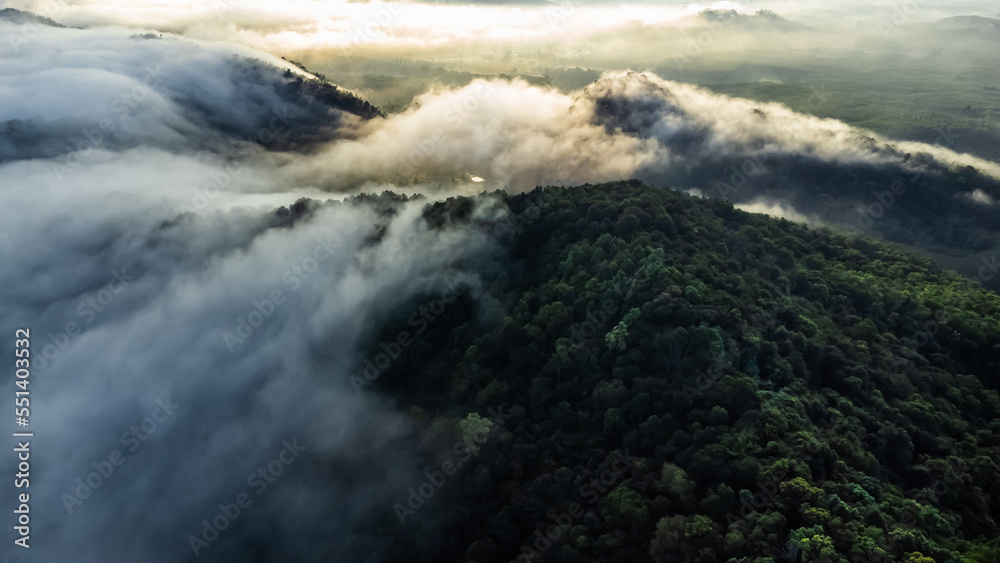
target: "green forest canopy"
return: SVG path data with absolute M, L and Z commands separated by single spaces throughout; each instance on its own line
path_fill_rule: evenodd
M 509 209 L 509 223 L 491 227 L 502 241 L 500 265 L 478 266 L 485 288 L 475 299 L 466 291 L 371 385 L 396 398 L 445 443 L 461 435 L 457 423 L 469 414 L 504 408 L 512 416 L 449 485 L 404 529 L 385 506 L 386 537 L 396 535 L 398 555 L 425 553 L 427 560 L 518 561 L 851 561 L 1000 561 L 998 458 L 1000 428 L 996 373 L 1000 355 L 1000 297 L 923 258 L 871 238 L 835 233 L 735 209 L 731 203 L 648 187 L 634 181 L 595 186 L 539 188 L 523 195 L 492 194 L 429 204 L 424 215 L 433 226 L 472 221 L 472 208 L 493 201 Z M 452 542 L 436 553 L 418 549 L 424 530 L 441 525 Z M 406 323 L 410 310 L 389 322 L 378 342 L 390 340 Z M 613 477 L 602 492 L 588 486 L 602 476 Z M 422 443 L 430 467 L 440 449 Z M 625 473 L 613 461 L 628 459 Z

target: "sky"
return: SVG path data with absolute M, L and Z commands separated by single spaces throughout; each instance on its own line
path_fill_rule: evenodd
M 7 5 L 46 15 L 71 26 L 122 25 L 178 32 L 196 38 L 235 41 L 274 53 L 295 53 L 308 50 L 383 47 L 442 46 L 478 42 L 511 44 L 557 42 L 636 23 L 651 25 L 675 22 L 706 9 L 735 10 L 745 14 L 767 9 L 809 25 L 872 35 L 879 34 L 878 22 L 927 22 L 954 15 L 998 16 L 1000 7 L 995 0 L 965 0 L 957 2 L 884 0 L 865 2 L 772 1 L 756 2 L 600 2 L 596 1 L 460 2 L 347 2 L 312 0 L 268 1 L 251 0 L 167 1 L 162 2 L 13 0 Z

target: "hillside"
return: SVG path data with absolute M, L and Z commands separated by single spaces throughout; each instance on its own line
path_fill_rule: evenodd
M 148 70 L 159 64 L 152 90 L 177 113 L 166 129 L 177 133 L 168 135 L 149 122 L 159 119 L 164 108 L 143 101 L 149 93 L 138 90 L 134 98 L 120 95 L 120 88 L 109 88 L 100 96 L 81 98 L 78 111 L 59 119 L 46 119 L 43 115 L 28 113 L 21 117 L 0 120 L 0 163 L 33 158 L 58 158 L 63 169 L 73 167 L 77 154 L 67 154 L 67 147 L 79 146 L 84 151 L 93 143 L 105 150 L 124 150 L 142 143 L 175 151 L 180 138 L 210 153 L 234 152 L 233 146 L 249 147 L 240 142 L 251 141 L 256 148 L 305 154 L 320 150 L 325 143 L 352 135 L 355 122 L 384 117 L 380 109 L 319 74 L 313 74 L 303 66 L 304 75 L 289 68 L 279 67 L 280 61 L 231 54 L 203 67 L 186 63 L 184 57 L 198 54 L 202 47 L 186 38 L 156 33 L 134 33 L 117 37 L 121 51 L 143 53 L 157 64 L 127 64 L 114 67 L 113 74 L 137 84 L 154 79 Z M 14 10 L 0 11 L 0 23 L 37 21 L 56 28 L 50 32 L 71 44 L 96 32 L 66 27 L 39 16 Z M 87 90 L 91 85 L 70 75 L 62 88 Z M 100 64 L 101 56 L 75 63 L 84 68 Z M 98 50 L 104 56 L 114 56 L 115 49 Z M 97 137 L 93 131 L 105 119 Z M 199 74 L 212 80 L 193 79 Z
M 952 16 L 954 17 L 945 18 L 933 24 L 935 28 L 946 30 L 964 30 L 995 31 L 1000 30 L 1000 20 L 976 16 Z
M 482 288 L 462 287 L 455 302 L 435 311 L 433 293 L 388 319 L 366 355 L 382 369 L 351 379 L 358 392 L 388 394 L 426 430 L 411 441 L 426 461 L 433 498 L 413 497 L 419 483 L 399 483 L 399 504 L 372 509 L 379 526 L 356 531 L 395 539 L 379 557 L 426 561 L 910 561 L 998 561 L 1000 399 L 995 375 L 1000 364 L 1000 297 L 922 258 L 870 238 L 846 236 L 741 211 L 720 200 L 700 199 L 631 182 L 610 185 L 538 189 L 527 194 L 481 196 L 478 206 L 499 199 L 512 213 L 509 224 L 485 221 L 471 198 L 428 205 L 425 216 L 432 225 L 471 221 L 497 234 L 499 259 L 480 265 Z M 479 453 L 441 483 L 432 478 L 460 442 Z M 404 331 L 416 332 L 415 341 L 401 349 L 390 344 Z
M 0 18 L 19 25 L 34 24 L 52 27 L 67 27 L 49 18 L 31 13 L 11 8 L 0 9 Z

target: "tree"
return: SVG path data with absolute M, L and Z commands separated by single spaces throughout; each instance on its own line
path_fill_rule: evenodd
M 478 456 L 480 446 L 485 440 L 492 427 L 492 421 L 483 418 L 477 413 L 471 413 L 463 420 L 459 421 L 459 428 L 462 440 L 468 451 L 474 455 Z
M 628 484 L 623 482 L 616 487 L 607 497 L 602 508 L 602 516 L 621 526 L 629 526 L 644 525 L 648 518 L 648 509 L 646 499 L 631 489 Z
M 632 308 L 624 317 L 622 321 L 607 334 L 605 339 L 609 349 L 623 351 L 626 349 L 626 344 L 625 339 L 628 335 L 628 329 L 641 315 L 641 310 L 637 308 Z

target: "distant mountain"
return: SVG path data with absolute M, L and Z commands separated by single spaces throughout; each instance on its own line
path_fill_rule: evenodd
M 789 20 L 770 10 L 761 10 L 753 14 L 741 14 L 734 10 L 727 10 L 707 9 L 686 20 L 693 23 L 701 23 L 705 25 L 716 25 L 721 24 L 731 29 L 737 29 L 749 32 L 792 32 L 807 31 L 813 29 L 809 26 Z
M 165 54 L 165 62 L 155 65 L 164 69 L 164 76 L 154 88 L 158 94 L 171 101 L 176 115 L 172 125 L 189 140 L 205 147 L 224 147 L 239 139 L 256 139 L 258 146 L 277 151 L 307 152 L 345 134 L 344 122 L 355 117 L 366 120 L 382 117 L 380 109 L 350 92 L 332 84 L 321 74 L 304 75 L 260 59 L 234 57 L 218 60 L 202 69 L 186 69 L 168 54 L 184 49 L 186 40 L 154 38 L 148 34 L 122 39 L 123 43 L 140 41 Z M 92 131 L 98 120 L 87 112 L 77 116 L 51 120 L 40 115 L 0 122 L 0 162 L 37 158 L 52 158 L 65 155 L 66 139 L 79 139 L 82 131 Z M 152 124 L 162 117 L 154 104 L 138 104 L 132 109 L 119 99 L 104 117 L 130 117 L 150 127 L 116 127 L 102 133 L 98 140 L 101 147 L 110 150 L 125 150 L 138 144 L 176 150 L 176 140 L 172 135 L 157 135 Z M 198 73 L 212 76 L 212 84 L 224 84 L 233 92 L 243 92 L 235 104 L 230 97 L 217 95 L 218 89 L 202 87 L 190 78 Z M 129 79 L 142 76 L 145 70 L 123 65 L 112 70 Z M 86 34 L 87 30 L 65 29 L 65 34 Z
M 321 143 L 331 140 L 341 135 L 340 129 L 346 114 L 352 114 L 366 120 L 384 116 L 380 109 L 352 93 L 333 84 L 323 74 L 313 73 L 299 63 L 299 68 L 317 78 L 311 79 L 296 73 L 289 69 L 283 70 L 264 61 L 249 58 L 239 59 L 233 58 L 227 70 L 231 81 L 240 88 L 251 92 L 261 90 L 269 91 L 280 103 L 300 109 L 296 117 L 291 120 L 288 128 L 275 134 L 275 140 L 270 146 L 275 149 L 307 151 Z M 215 128 L 238 137 L 246 137 L 268 127 L 274 116 L 273 111 L 263 111 L 256 115 L 233 115 L 225 112 L 209 110 L 218 100 L 202 100 L 190 105 L 190 109 L 202 114 L 203 118 Z
M 381 110 L 360 97 L 329 82 L 325 76 L 317 73 L 311 73 L 319 77 L 318 81 L 301 81 L 297 79 L 287 85 L 294 90 L 299 90 L 302 95 L 313 96 L 329 107 L 352 113 L 366 119 L 385 116 Z M 289 77 L 290 73 L 286 72 L 284 76 Z M 302 66 L 306 72 L 312 72 Z
M 971 30 L 993 32 L 1000 32 L 1000 19 L 995 19 L 976 16 L 956 16 L 940 20 L 931 25 L 935 28 L 943 30 Z
M 976 166 L 952 164 L 947 154 L 935 152 L 933 145 L 914 145 L 877 137 L 861 129 L 844 131 L 843 143 L 856 153 L 836 158 L 821 154 L 823 138 L 841 135 L 798 120 L 781 122 L 782 108 L 741 107 L 731 115 L 745 118 L 739 135 L 723 133 L 724 128 L 707 113 L 679 86 L 641 75 L 634 90 L 623 91 L 612 77 L 601 78 L 583 91 L 594 103 L 595 122 L 605 125 L 608 131 L 619 131 L 643 139 L 654 139 L 677 159 L 683 158 L 684 166 L 664 166 L 654 161 L 634 175 L 653 185 L 693 186 L 706 195 L 726 197 L 738 205 L 751 205 L 760 201 L 781 202 L 786 207 L 827 224 L 878 235 L 893 242 L 931 251 L 966 256 L 993 249 L 1000 238 L 1000 214 L 996 213 L 1000 195 L 998 171 L 988 162 L 975 162 Z M 984 264 L 970 259 L 962 272 L 991 284 L 1000 284 L 1000 276 L 980 272 Z M 939 143 L 955 143 L 954 131 L 939 129 L 935 134 Z M 797 139 L 785 133 L 793 128 L 801 129 Z M 807 137 L 818 140 L 813 145 L 798 144 Z M 754 130 L 767 133 L 755 138 Z
M 0 19 L 7 20 L 17 24 L 34 23 L 47 26 L 64 28 L 65 26 L 49 18 L 31 13 L 11 8 L 0 10 Z

